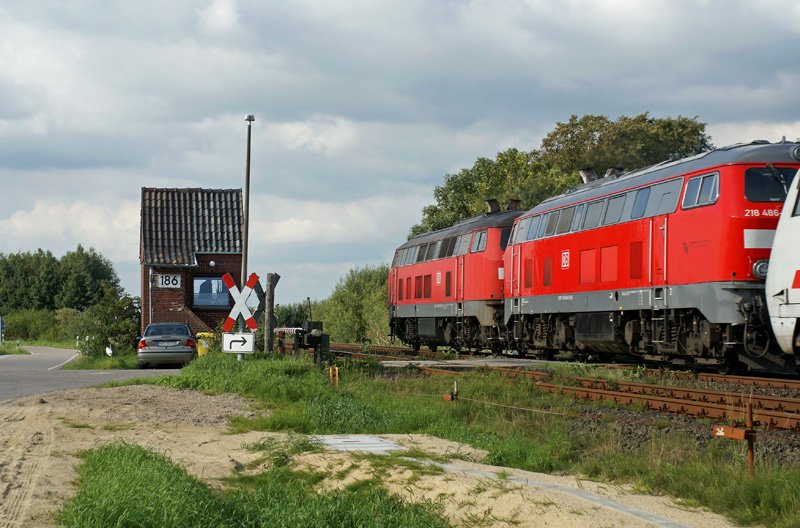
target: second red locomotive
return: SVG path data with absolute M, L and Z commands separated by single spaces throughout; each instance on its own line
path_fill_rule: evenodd
M 791 181 L 800 166 L 800 144 L 757 142 L 716 149 L 699 155 L 626 173 L 613 170 L 600 179 L 587 170 L 583 185 L 545 201 L 524 214 L 512 212 L 470 220 L 446 230 L 419 236 L 398 248 L 389 279 L 391 327 L 393 334 L 416 347 L 422 344 L 511 351 L 546 356 L 561 352 L 583 355 L 631 354 L 647 361 L 713 366 L 723 369 L 743 365 L 755 370 L 793 371 L 798 367 L 793 355 L 780 352 L 770 329 L 764 286 L 775 228 Z M 486 232 L 488 252 L 479 258 L 472 255 L 477 231 Z M 450 285 L 450 296 L 435 297 L 436 287 Z M 442 248 L 454 237 L 454 252 Z M 514 222 L 507 246 L 503 235 Z M 501 262 L 496 254 L 504 249 Z

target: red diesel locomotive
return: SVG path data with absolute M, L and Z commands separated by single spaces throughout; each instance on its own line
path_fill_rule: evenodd
M 516 220 L 505 255 L 505 322 L 510 349 L 547 355 L 560 351 L 601 354 L 626 353 L 651 361 L 711 366 L 723 369 L 742 364 L 754 370 L 795 371 L 795 357 L 776 348 L 770 329 L 764 285 L 773 238 L 787 190 L 800 165 L 800 146 L 796 143 L 770 143 L 761 141 L 717 149 L 703 154 L 626 173 L 597 178 L 583 173 L 585 184 L 539 204 Z
M 466 220 L 452 227 L 414 237 L 397 249 L 390 271 L 388 284 L 390 329 L 392 334 L 416 350 L 423 344 L 433 349 L 439 346 L 450 346 L 457 350 L 467 349 L 478 350 L 487 348 L 499 353 L 506 348 L 507 338 L 503 323 L 503 255 L 513 222 L 523 211 L 516 210 L 517 202 L 512 200 L 503 211 L 495 200 L 489 200 L 490 213 Z

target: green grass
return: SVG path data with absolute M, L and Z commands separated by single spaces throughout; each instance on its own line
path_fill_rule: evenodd
M 773 527 L 798 526 L 794 516 L 800 509 L 800 468 L 780 466 L 757 453 L 756 480 L 746 480 L 742 444 L 721 440 L 706 444 L 653 423 L 651 438 L 642 447 L 623 449 L 620 430 L 613 420 L 588 425 L 580 412 L 585 405 L 567 397 L 540 392 L 531 381 L 517 379 L 510 381 L 488 371 L 459 375 L 459 401 L 445 402 L 440 396 L 452 390 L 454 377 L 420 377 L 414 368 L 383 375 L 378 365 L 350 363 L 340 368 L 340 387 L 329 387 L 326 371 L 319 371 L 310 364 L 286 360 L 249 360 L 238 363 L 233 357 L 217 354 L 202 358 L 183 369 L 180 376 L 148 381 L 178 388 L 188 388 L 215 393 L 234 392 L 256 399 L 273 411 L 267 416 L 233 420 L 231 431 L 264 430 L 306 434 L 378 433 L 425 433 L 487 450 L 489 464 L 535 471 L 579 474 L 601 480 L 630 483 L 645 491 L 670 494 L 690 505 L 706 506 L 741 523 L 758 523 Z M 590 376 L 596 366 L 568 366 Z M 549 413 L 526 411 L 524 407 Z M 567 377 L 563 371 L 553 375 Z M 521 408 L 500 407 L 491 403 Z
M 253 476 L 239 476 L 229 480 L 237 485 L 223 493 L 213 490 L 174 465 L 164 456 L 134 445 L 114 443 L 86 452 L 78 469 L 80 488 L 58 516 L 64 526 L 85 528 L 130 527 L 144 528 L 223 527 L 233 526 L 242 527 L 323 527 L 334 526 L 435 528 L 448 526 L 439 513 L 439 508 L 431 504 L 409 505 L 390 495 L 379 486 L 362 486 L 335 492 L 321 494 L 312 489 L 322 476 L 306 473 L 294 472 L 282 467 Z
M 16 342 L 11 343 L 8 341 L 4 341 L 2 346 L 0 346 L 0 355 L 23 355 L 30 354 L 22 348 L 17 348 Z
M 20 340 L 20 346 L 35 346 L 66 349 L 73 350 L 77 350 L 76 343 L 74 340 L 59 341 L 39 339 L 40 340 Z
M 68 370 L 106 370 L 129 369 L 137 369 L 137 356 L 133 354 L 128 354 L 124 355 L 116 355 L 112 357 L 103 356 L 98 358 L 94 357 L 89 357 L 81 355 L 64 365 L 61 369 Z

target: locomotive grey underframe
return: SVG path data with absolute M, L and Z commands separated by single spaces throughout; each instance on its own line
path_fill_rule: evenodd
M 502 303 L 498 300 L 496 306 L 492 306 L 485 301 L 454 302 L 413 305 L 397 305 L 394 313 L 394 317 L 399 318 L 415 318 L 419 319 L 428 318 L 445 318 L 468 317 L 476 317 L 481 326 L 495 326 L 494 312 L 501 307 Z M 461 310 L 458 309 L 460 304 Z
M 505 316 L 507 325 L 513 315 L 552 314 L 567 314 L 593 312 L 615 312 L 637 310 L 686 309 L 695 307 L 712 323 L 743 324 L 746 320 L 739 307 L 741 301 L 752 302 L 757 296 L 763 296 L 763 285 L 751 283 L 726 281 L 720 282 L 615 290 L 509 298 L 505 298 Z

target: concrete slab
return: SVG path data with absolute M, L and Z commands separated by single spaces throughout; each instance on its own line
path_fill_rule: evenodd
M 373 436 L 365 435 L 320 435 L 310 437 L 315 441 L 332 450 L 341 451 L 355 451 L 381 454 L 385 454 L 391 451 L 404 450 L 402 446 L 388 440 Z

